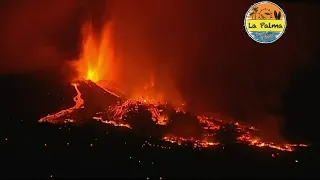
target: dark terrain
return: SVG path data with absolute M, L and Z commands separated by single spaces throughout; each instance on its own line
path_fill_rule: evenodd
M 2 90 L 0 132 L 1 160 L 3 166 L 0 172 L 2 178 L 32 177 L 41 178 L 78 177 L 82 178 L 87 177 L 134 177 L 162 179 L 171 178 L 217 178 L 221 177 L 226 178 L 284 177 L 289 178 L 320 177 L 318 172 L 320 159 L 315 145 L 311 147 L 298 150 L 292 153 L 279 152 L 279 154 L 273 150 L 250 147 L 237 144 L 223 146 L 213 149 L 194 149 L 188 146 L 180 146 L 158 140 L 151 137 L 146 138 L 138 136 L 126 129 L 118 128 L 97 122 L 92 120 L 82 126 L 72 125 L 65 125 L 39 124 L 36 120 L 47 114 L 72 105 L 72 98 L 75 94 L 74 89 L 67 84 L 62 84 L 58 81 L 35 80 L 32 76 L 7 76 L 1 78 Z M 292 122 L 289 127 L 293 132 L 295 123 Z M 304 123 L 301 127 L 308 127 Z M 290 99 L 288 94 L 285 98 Z

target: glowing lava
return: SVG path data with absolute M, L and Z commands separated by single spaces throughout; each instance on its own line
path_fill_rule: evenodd
M 60 123 L 56 120 L 58 119 L 66 116 L 71 114 L 72 113 L 76 110 L 80 109 L 84 105 L 84 101 L 81 96 L 81 93 L 78 88 L 79 84 L 73 83 L 72 84 L 72 85 L 75 89 L 77 93 L 77 94 L 73 99 L 75 103 L 75 105 L 73 107 L 66 109 L 54 114 L 46 116 L 40 119 L 39 122 Z M 72 120 L 68 122 L 73 122 L 73 120 Z
M 113 49 L 111 45 L 111 29 L 112 23 L 107 23 L 104 27 L 101 33 L 97 33 L 101 36 L 96 35 L 93 30 L 92 24 L 89 22 L 84 25 L 82 29 L 83 42 L 82 47 L 82 52 L 79 60 L 73 62 L 78 72 L 78 76 L 75 80 L 89 80 L 98 84 L 102 88 L 106 91 L 115 96 L 120 98 L 119 93 L 109 89 L 113 89 L 115 88 L 110 86 L 110 82 L 115 81 L 115 70 L 116 70 L 114 62 L 114 54 Z M 99 82 L 104 81 L 101 83 Z
M 115 75 L 116 73 L 114 54 L 111 44 L 111 23 L 106 24 L 100 36 L 95 36 L 91 23 L 87 23 L 83 28 L 83 49 L 79 60 L 75 61 L 75 65 L 80 75 L 74 80 L 79 81 L 83 81 L 86 85 L 89 79 L 111 95 L 119 98 L 120 102 L 105 109 L 105 112 L 97 112 L 95 117 L 91 117 L 95 120 L 105 123 L 128 128 L 132 128 L 126 121 L 126 117 L 129 112 L 138 111 L 138 106 L 142 106 L 151 113 L 152 119 L 155 124 L 164 126 L 169 124 L 168 123 L 170 113 L 175 113 L 180 112 L 185 114 L 183 110 L 184 104 L 180 108 L 169 106 L 167 102 L 162 101 L 162 96 L 159 96 L 160 92 L 154 92 L 154 85 L 155 87 L 154 77 L 151 78 L 151 82 L 142 88 L 148 92 L 145 93 L 141 92 L 133 98 L 125 98 L 125 95 L 119 95 L 119 90 L 111 82 L 116 81 Z M 196 147 L 206 147 L 218 145 L 220 142 L 213 142 L 214 138 L 213 138 L 219 129 L 230 122 L 214 118 L 203 116 L 198 116 L 197 119 L 201 125 L 201 127 L 204 131 L 204 138 L 200 139 L 179 137 L 175 136 L 162 136 L 163 140 L 175 143 L 182 144 L 190 141 Z M 265 142 L 258 140 L 259 139 L 251 134 L 258 129 L 251 126 L 244 126 L 237 122 L 231 122 L 240 135 L 237 139 L 239 143 L 244 143 L 258 147 L 268 147 L 284 151 L 292 151 L 294 146 L 306 146 L 304 145 L 292 145 L 288 144 L 280 145 L 270 142 Z M 64 122 L 74 122 L 70 117 L 75 111 L 83 107 L 84 103 L 77 83 L 72 84 L 78 94 L 74 98 L 75 105 L 72 107 L 61 111 L 55 114 L 49 115 L 40 119 L 39 122 L 59 123 Z M 151 90 L 151 96 L 141 96 L 141 94 L 150 94 L 148 90 Z M 64 119 L 64 121 L 57 121 L 60 119 Z
M 79 75 L 79 79 L 85 79 L 90 80 L 97 83 L 99 80 L 113 81 L 115 77 L 114 53 L 111 44 L 111 28 L 112 24 L 108 23 L 103 27 L 102 33 L 98 33 L 98 37 L 93 31 L 92 23 L 88 23 L 83 26 L 82 32 L 83 40 L 84 38 L 82 52 L 78 61 L 76 61 L 76 65 Z

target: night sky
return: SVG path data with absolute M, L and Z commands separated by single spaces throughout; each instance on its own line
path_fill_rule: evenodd
M 85 19 L 91 18 L 98 32 L 104 21 L 114 21 L 114 38 L 115 50 L 121 61 L 122 75 L 118 78 L 130 87 L 145 81 L 151 74 L 155 74 L 157 80 L 164 91 L 172 92 L 172 88 L 178 91 L 180 96 L 189 104 L 192 111 L 217 112 L 255 123 L 261 127 L 278 133 L 280 127 L 284 124 L 290 124 L 291 130 L 310 138 L 306 131 L 294 129 L 294 127 L 306 127 L 315 117 L 316 111 L 314 103 L 319 96 L 315 90 L 319 74 L 315 68 L 318 64 L 316 55 L 317 49 L 316 42 L 320 39 L 317 35 L 317 9 L 315 1 L 276 1 L 286 12 L 288 25 L 285 34 L 276 42 L 272 44 L 259 44 L 249 38 L 244 29 L 243 22 L 244 16 L 248 9 L 254 2 L 242 0 L 234 1 L 190 0 L 116 0 L 112 1 L 92 0 L 3 0 L 1 4 L 0 19 L 2 26 L 0 36 L 0 73 L 7 74 L 30 73 L 45 69 L 56 69 L 69 75 L 64 62 L 78 58 L 81 38 L 80 28 Z M 307 114 L 308 120 L 303 119 Z M 297 109 L 302 109 L 299 114 Z

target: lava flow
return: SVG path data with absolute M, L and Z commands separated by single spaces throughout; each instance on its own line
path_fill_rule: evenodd
M 115 82 L 115 71 L 114 54 L 111 45 L 110 37 L 111 35 L 111 28 L 110 23 L 106 25 L 102 33 L 102 40 L 97 40 L 93 33 L 91 24 L 86 24 L 83 30 L 84 42 L 80 60 L 76 61 L 75 65 L 79 73 L 79 77 L 74 81 L 80 83 L 71 83 L 76 90 L 77 94 L 74 98 L 75 105 L 68 109 L 63 110 L 55 114 L 49 115 L 40 119 L 39 122 L 60 123 L 73 122 L 77 122 L 77 119 L 72 119 L 71 115 L 80 109 L 93 108 L 88 106 L 84 107 L 84 104 L 93 99 L 84 97 L 85 93 L 79 91 L 79 86 L 86 86 L 93 88 L 90 84 L 92 83 L 104 91 L 103 96 L 114 97 L 119 102 L 97 109 L 90 109 L 90 112 L 95 111 L 95 114 L 91 118 L 98 121 L 116 126 L 126 127 L 135 130 L 133 119 L 144 122 L 142 129 L 146 130 L 150 129 L 152 130 L 151 126 L 157 126 L 160 132 L 159 133 L 163 140 L 179 144 L 187 143 L 191 143 L 196 147 L 204 147 L 215 146 L 222 143 L 216 137 L 225 126 L 231 125 L 235 130 L 237 135 L 235 140 L 239 143 L 243 143 L 258 147 L 267 147 L 284 151 L 293 151 L 295 146 L 307 146 L 302 144 L 295 145 L 293 144 L 277 144 L 270 142 L 264 142 L 254 134 L 258 131 L 255 127 L 242 125 L 238 122 L 234 122 L 221 119 L 217 117 L 212 117 L 200 116 L 194 117 L 183 111 L 184 104 L 179 107 L 174 107 L 166 102 L 158 102 L 149 97 L 147 98 L 142 97 L 133 99 L 127 97 L 110 82 Z M 182 134 L 178 131 L 185 129 L 186 134 Z M 175 125 L 178 121 L 184 123 Z M 186 123 L 190 123 L 188 128 Z M 154 83 L 152 80 L 152 88 Z
M 75 105 L 73 107 L 66 109 L 54 114 L 50 115 L 50 114 L 47 116 L 40 119 L 39 122 L 44 122 L 55 123 L 59 122 L 56 120 L 62 117 L 66 117 L 65 116 L 69 115 L 76 110 L 82 108 L 84 104 L 84 101 L 81 96 L 81 93 L 78 88 L 79 84 L 75 83 L 72 83 L 72 85 L 75 89 L 77 93 L 77 94 L 73 99 L 75 103 Z M 71 118 L 69 121 L 72 122 Z
M 255 127 L 242 125 L 237 122 L 231 122 L 222 120 L 218 118 L 212 118 L 204 116 L 196 116 L 204 132 L 204 138 L 185 137 L 177 135 L 164 135 L 167 133 L 163 133 L 162 139 L 169 142 L 175 143 L 180 145 L 186 143 L 191 142 L 194 147 L 207 147 L 219 145 L 221 143 L 214 140 L 217 133 L 224 125 L 232 124 L 236 129 L 239 134 L 237 138 L 237 142 L 247 144 L 251 146 L 262 147 L 267 147 L 283 151 L 293 151 L 295 147 L 307 147 L 303 144 L 278 144 L 271 142 L 266 142 L 259 140 L 260 139 L 252 134 L 258 131 Z M 150 117 L 156 126 L 169 126 L 170 121 L 168 109 L 172 109 L 172 113 L 180 113 L 185 114 L 183 111 L 173 108 L 166 104 L 157 103 L 153 102 L 149 102 L 143 98 L 141 101 L 137 101 L 130 99 L 121 99 L 118 103 L 109 107 L 103 112 L 98 112 L 91 118 L 104 123 L 116 126 L 124 127 L 132 129 L 132 127 L 129 122 L 127 122 L 130 117 L 128 114 L 134 113 L 139 114 L 139 107 L 144 107 L 151 115 Z M 40 119 L 39 122 L 60 123 L 78 122 L 76 120 L 70 119 L 70 115 L 83 106 L 85 102 L 81 97 L 81 93 L 78 87 L 79 84 L 72 83 L 73 86 L 77 92 L 77 94 L 74 98 L 75 106 L 52 115 L 49 115 Z M 83 81 L 82 85 L 88 85 L 88 81 Z M 151 127 L 143 127 L 147 129 Z M 113 95 L 106 93 L 110 96 Z M 58 119 L 64 119 L 62 121 Z

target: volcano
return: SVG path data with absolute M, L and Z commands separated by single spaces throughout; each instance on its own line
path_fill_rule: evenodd
M 75 105 L 69 109 L 63 110 L 58 113 L 46 116 L 38 121 L 41 122 L 59 123 L 68 122 L 73 122 L 73 119 L 77 119 L 77 122 L 81 123 L 85 119 L 92 118 L 95 114 L 95 112 L 103 111 L 107 107 L 117 102 L 120 99 L 91 81 L 76 81 L 72 84 L 77 94 L 74 98 Z M 86 106 L 84 106 L 84 102 L 86 102 Z
M 112 40 L 112 22 L 107 22 L 104 27 L 101 34 L 95 35 L 91 23 L 86 23 L 83 28 L 83 46 L 80 58 L 71 64 L 78 73 L 71 84 L 74 88 L 76 94 L 73 98 L 75 104 L 71 107 L 52 114 L 47 115 L 38 121 L 42 123 L 45 122 L 57 124 L 66 123 L 71 123 L 82 124 L 91 121 L 98 121 L 104 124 L 108 124 L 128 128 L 134 132 L 146 137 L 150 136 L 181 145 L 187 143 L 191 144 L 195 147 L 213 147 L 220 144 L 233 143 L 242 143 L 253 146 L 262 147 L 267 147 L 283 151 L 293 151 L 295 146 L 307 146 L 303 144 L 278 144 L 271 142 L 262 140 L 259 136 L 259 131 L 255 127 L 241 124 L 241 123 L 224 117 L 197 115 L 186 112 L 186 104 L 179 99 L 171 95 L 175 94 L 172 88 L 165 92 L 165 86 L 171 82 L 162 82 L 161 88 L 157 88 L 157 81 L 152 73 L 150 79 L 146 84 L 137 84 L 136 87 L 123 88 L 129 86 L 123 83 L 125 80 L 118 78 L 121 67 L 118 63 L 118 57 L 115 57 Z M 144 77 L 134 73 L 131 78 L 140 78 Z M 124 92 L 119 87 L 128 90 Z M 128 92 L 130 89 L 135 92 Z M 166 97 L 165 94 L 172 94 Z
M 114 87 L 102 87 L 95 83 L 89 80 L 78 80 L 71 84 L 77 93 L 74 99 L 75 105 L 67 109 L 62 110 L 58 112 L 44 117 L 39 120 L 41 123 L 45 122 L 57 124 L 70 123 L 82 124 L 88 121 L 98 121 L 102 123 L 128 128 L 144 136 L 151 136 L 160 138 L 165 141 L 180 144 L 192 143 L 194 147 L 211 147 L 226 143 L 233 141 L 236 143 L 244 143 L 252 146 L 272 148 L 283 151 L 293 151 L 296 146 L 307 146 L 303 144 L 277 144 L 270 142 L 263 142 L 257 135 L 259 130 L 252 126 L 243 125 L 236 121 L 224 120 L 218 117 L 195 116 L 183 111 L 179 108 L 175 108 L 168 103 L 152 102 L 145 99 L 135 100 L 117 95 L 118 92 L 113 93 Z M 105 82 L 104 85 L 109 84 Z

